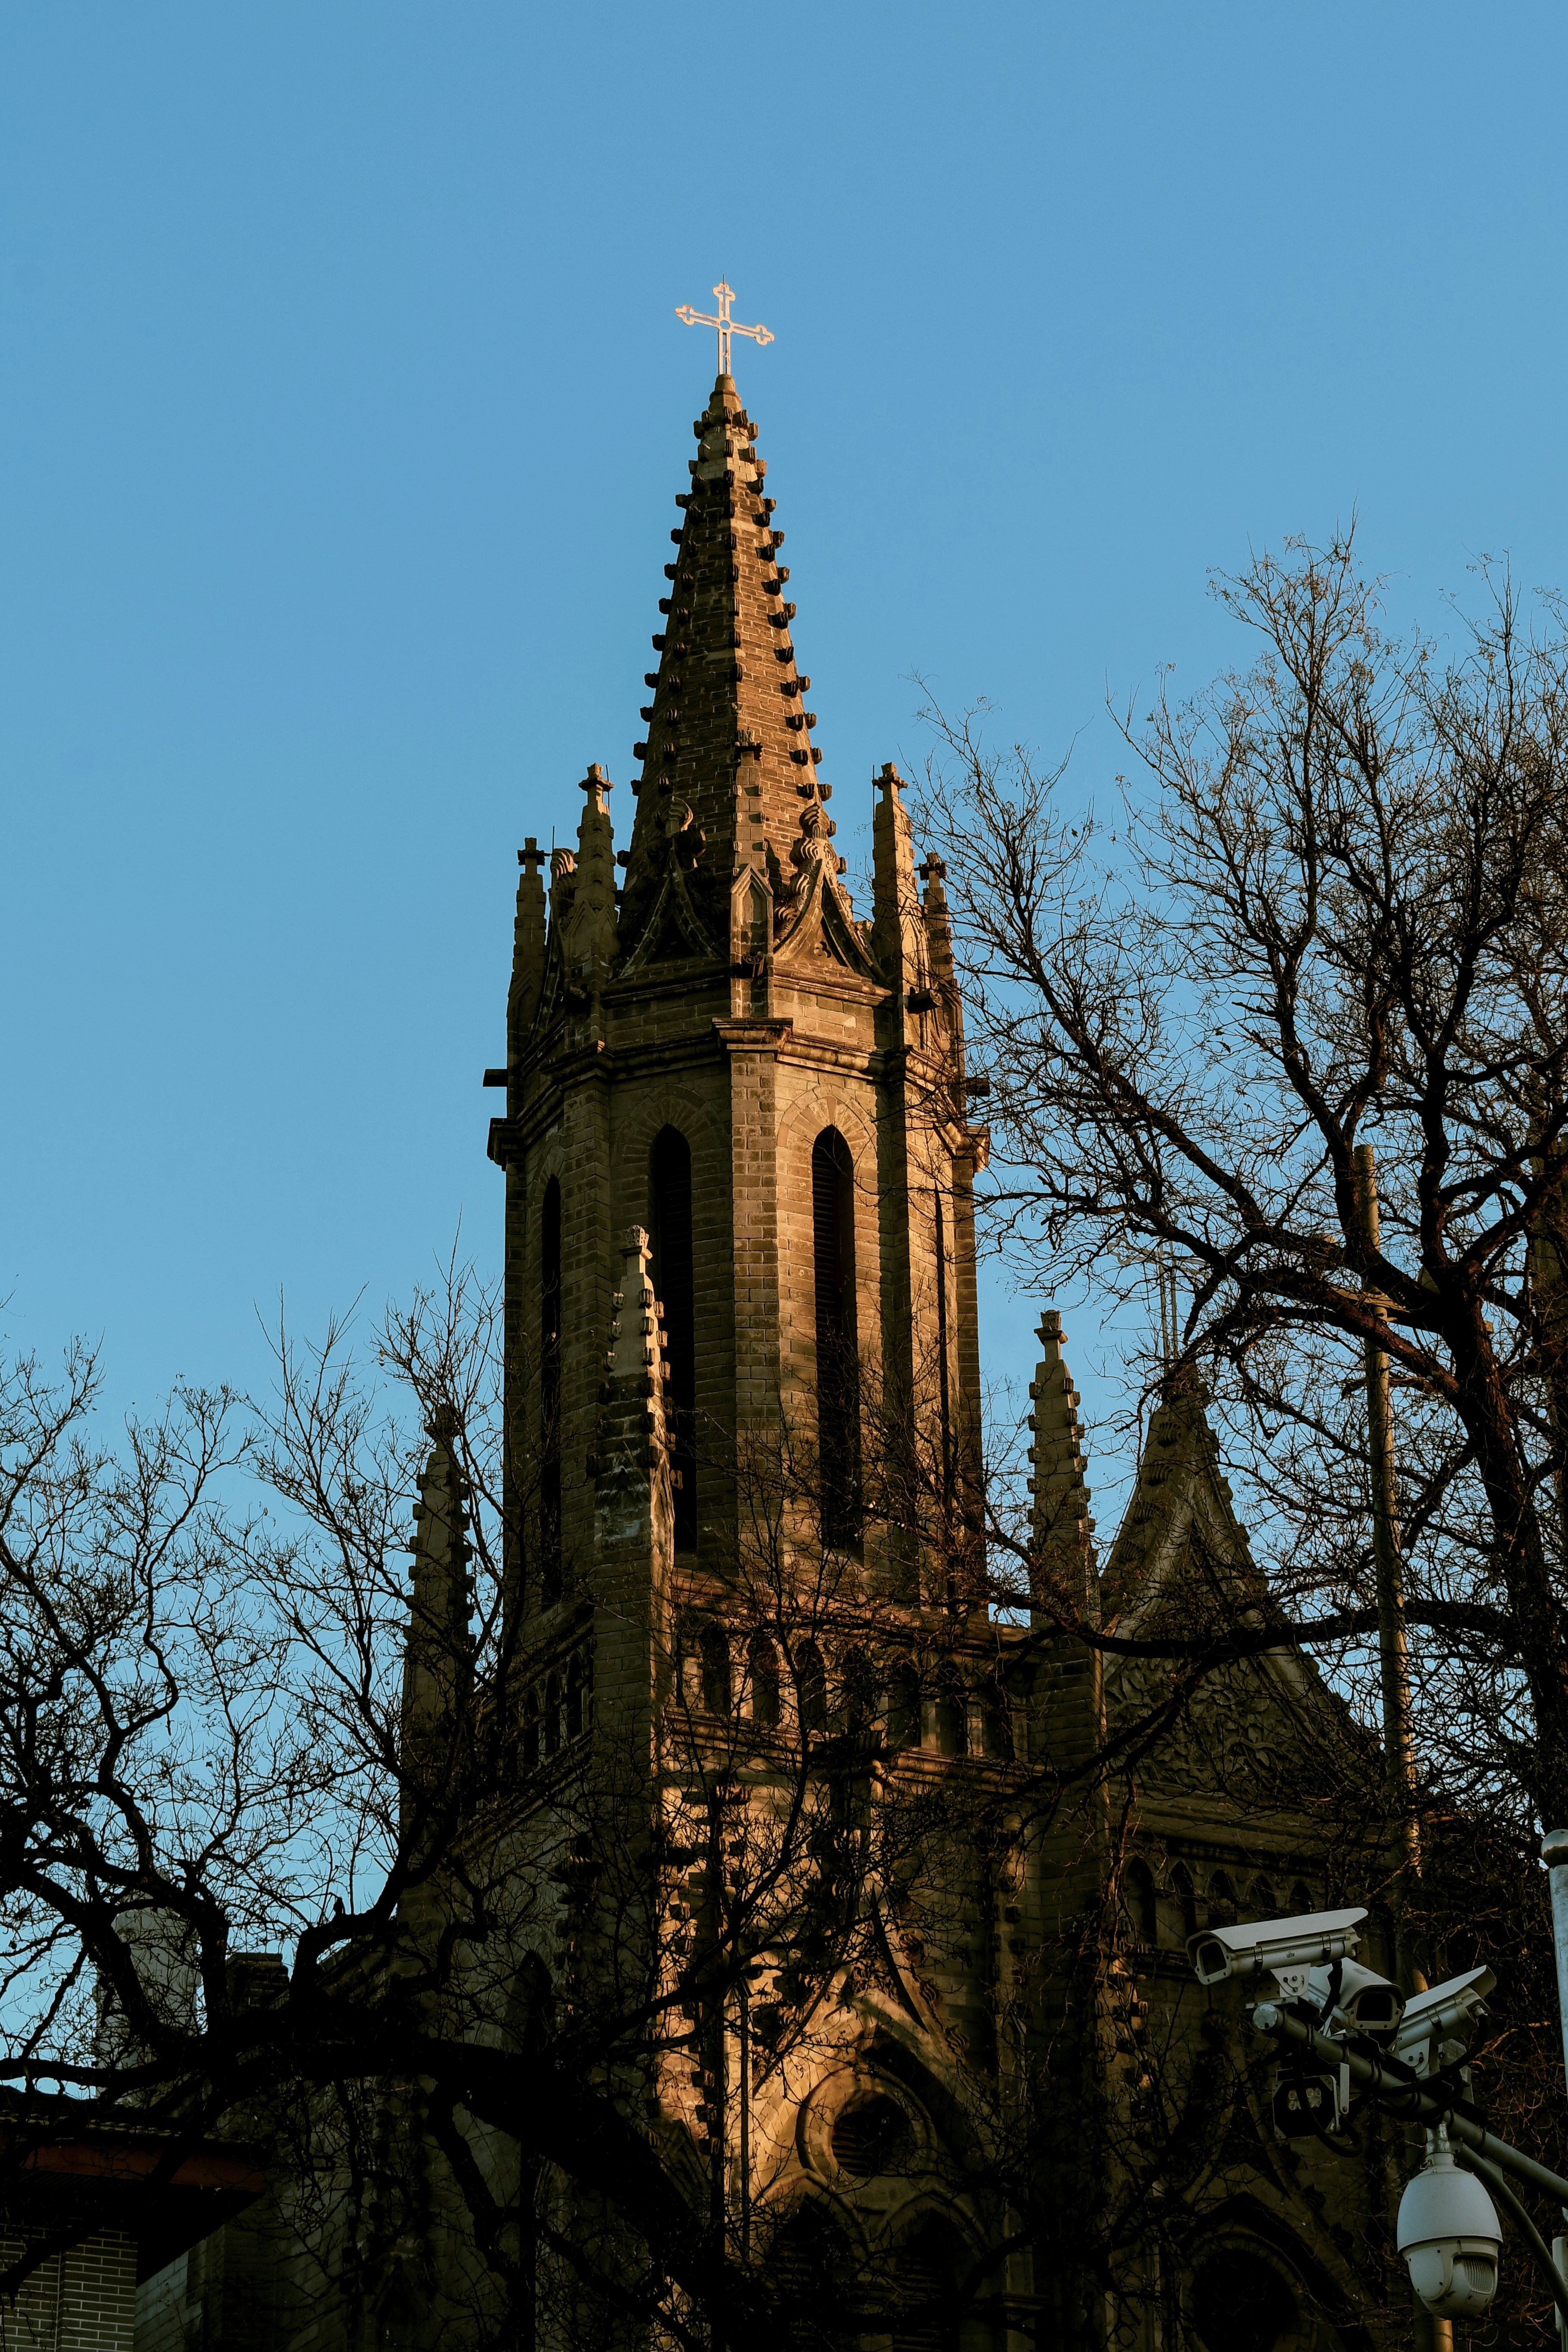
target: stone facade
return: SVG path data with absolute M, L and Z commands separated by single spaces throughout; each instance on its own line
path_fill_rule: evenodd
M 506 1172 L 508 1310 L 518 1463 L 515 1603 L 541 1657 L 585 1630 L 595 1650 L 595 1724 L 636 1741 L 668 1786 L 721 1762 L 753 1815 L 769 1779 L 748 1657 L 748 1446 L 802 1464 L 826 1494 L 822 1146 L 840 1138 L 852 1188 L 852 1331 L 866 1445 L 908 1449 L 926 1513 L 867 1512 L 848 1581 L 878 1627 L 872 1706 L 900 1801 L 938 1792 L 978 1834 L 938 1843 L 942 1868 L 881 1914 L 881 1960 L 841 1970 L 832 2025 L 770 2069 L 725 2044 L 658 2089 L 753 2233 L 776 2229 L 781 2264 L 802 2214 L 845 2250 L 849 2273 L 958 2280 L 1005 2241 L 953 2343 L 1013 2346 L 1110 2335 L 1152 2345 L 1206 2324 L 1210 2352 L 1226 2352 L 1224 2279 L 1249 2278 L 1302 2342 L 1356 2341 L 1369 2297 L 1365 2216 L 1387 2201 L 1376 2150 L 1356 2180 L 1272 2141 L 1264 2078 L 1192 1982 L 1184 1937 L 1247 1895 L 1316 1908 L 1346 1894 L 1320 1819 L 1226 1770 L 1205 1725 L 1277 1758 L 1344 1735 L 1331 1702 L 1297 1660 L 1233 1674 L 1181 1722 L 1136 1775 L 1104 1777 L 1093 1761 L 1149 1695 L 1139 1669 L 987 1612 L 961 1502 L 981 1470 L 973 1189 L 986 1141 L 974 1126 L 940 861 L 917 862 L 899 776 L 879 777 L 870 919 L 856 917 L 836 851 L 756 430 L 724 377 L 700 419 L 659 634 L 628 849 L 615 860 L 605 772 L 589 770 L 577 851 L 522 852 L 505 1085 L 489 1150 Z M 1247 1558 L 1197 1402 L 1173 1395 L 1155 1413 L 1139 1489 L 1101 1579 L 1059 1321 L 1047 1317 L 1033 1402 L 1034 1562 L 1053 1605 L 1133 1632 L 1172 1608 L 1195 1539 L 1251 1606 Z M 1199 2078 L 1219 2032 L 1239 2081 L 1223 2153 L 1194 2169 L 1158 2246 L 1124 2224 L 1091 2270 L 1066 2237 L 1036 2245 L 995 2183 L 1021 2148 L 1074 2176 L 1055 2204 L 1089 2239 L 1159 2139 L 1143 2051 L 1161 2044 L 1167 2078 Z M 691 1295 L 660 1297 L 658 1150 L 671 1129 L 690 1159 Z M 786 1585 L 834 1532 L 779 1484 Z M 689 1441 L 678 1473 L 673 1331 L 689 1317 L 695 1335 Z M 857 2147 L 879 2100 L 900 2156 L 879 2171 Z M 1030 2124 L 1047 2084 L 1068 2106 L 1066 2137 Z M 701 1696 L 716 1654 L 732 1721 Z M 931 2314 L 897 2343 L 950 2341 Z M 538 1318 L 558 1289 L 557 1339 Z

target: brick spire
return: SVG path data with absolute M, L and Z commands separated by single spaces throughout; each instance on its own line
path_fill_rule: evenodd
M 791 858 L 805 811 L 828 796 L 830 786 L 818 785 L 804 679 L 795 666 L 780 544 L 752 425 L 729 375 L 721 375 L 695 431 L 700 445 L 689 489 L 677 500 L 684 510 L 658 634 L 652 702 L 644 709 L 647 735 L 635 752 L 642 765 L 620 922 L 621 950 L 635 965 L 705 954 L 729 958 L 731 885 L 744 866 L 764 876 L 776 901 L 795 880 Z

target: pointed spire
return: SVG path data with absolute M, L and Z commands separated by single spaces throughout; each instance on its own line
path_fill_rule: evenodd
M 660 657 L 637 754 L 642 764 L 620 924 L 622 952 L 682 956 L 702 951 L 729 960 L 732 879 L 742 866 L 765 876 L 776 901 L 787 888 L 803 803 L 825 801 L 805 698 L 810 682 L 796 670 L 791 629 L 795 607 L 784 597 L 789 570 L 777 560 L 784 534 L 773 528 L 773 500 L 765 492 L 766 465 L 754 453 L 755 432 L 729 375 L 721 375 L 694 431 L 700 443 L 689 489 L 679 498 L 684 523 L 670 534 L 678 548 L 654 643 Z M 643 942 L 657 908 L 670 908 L 663 888 L 673 854 L 670 816 L 689 809 L 690 820 L 673 828 L 686 849 L 700 842 L 701 855 L 688 867 L 685 894 L 700 935 L 694 945 L 689 921 L 672 926 L 669 942 Z
M 1095 1522 L 1089 1514 L 1089 1492 L 1084 1479 L 1083 1430 L 1078 1416 L 1079 1399 L 1065 1360 L 1060 1312 L 1047 1308 L 1037 1329 L 1043 1353 L 1036 1379 L 1031 1384 L 1031 1534 L 1036 1599 L 1048 1601 L 1054 1613 L 1096 1622 L 1099 1613 L 1098 1585 L 1092 1540 Z

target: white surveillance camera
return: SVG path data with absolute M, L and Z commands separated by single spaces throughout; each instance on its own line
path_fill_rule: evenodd
M 1366 1916 L 1365 1906 L 1336 1911 L 1208 1929 L 1188 1938 L 1187 1947 L 1200 1984 L 1211 1986 L 1262 1969 L 1272 1973 L 1287 1999 L 1306 1996 L 1312 1969 L 1352 1955 L 1359 1941 L 1354 1928 Z
M 1406 2185 L 1397 2216 L 1397 2243 L 1407 2265 L 1414 2291 L 1432 2313 L 1443 2317 L 1475 2316 L 1485 2310 L 1496 2292 L 1501 2232 L 1495 2209 L 1483 2183 L 1472 2173 L 1459 2169 L 1449 2148 L 1435 2148 L 1420 2172 Z
M 1439 2037 L 1458 2029 L 1472 2029 L 1486 2013 L 1484 1997 L 1495 1988 L 1496 1978 L 1491 1969 L 1480 1965 L 1410 1999 L 1393 2044 L 1394 2053 L 1420 2074 L 1427 2071 L 1433 2045 Z
M 1405 1998 L 1396 1985 L 1352 1959 L 1344 1958 L 1312 1968 L 1307 1978 L 1307 1994 L 1318 2008 L 1324 2031 L 1335 2034 L 1359 2032 L 1386 2041 L 1396 2035 L 1405 2011 Z

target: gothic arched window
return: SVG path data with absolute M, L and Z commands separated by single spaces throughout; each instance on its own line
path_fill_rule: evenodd
M 809 1733 L 820 1733 L 826 1729 L 826 1692 L 825 1665 L 820 1649 L 815 1641 L 808 1639 L 798 1645 L 795 1654 L 795 1675 L 799 1719 L 802 1729 Z
M 562 1194 L 559 1181 L 552 1176 L 545 1187 L 541 1221 L 540 1328 L 541 1466 L 540 1509 L 542 1566 L 542 1598 L 546 1606 L 560 1599 L 563 1570 L 561 1512 L 561 1339 L 563 1287 L 562 1261 Z
M 699 1652 L 702 1703 L 707 1713 L 727 1717 L 732 1706 L 732 1688 L 730 1648 L 728 1635 L 722 1626 L 710 1620 L 702 1625 L 699 1636 Z
M 584 1649 L 574 1653 L 568 1667 L 566 1706 L 566 1729 L 568 1739 L 575 1739 L 588 1727 L 592 1699 L 592 1668 L 590 1655 Z
M 851 1155 L 841 1133 L 830 1127 L 818 1137 L 811 1153 L 816 1355 L 816 1400 L 824 1542 L 835 1546 L 851 1545 L 859 1538 L 859 1445 L 855 1286 L 854 1180 Z
M 949 1664 L 939 1675 L 936 1710 L 937 1747 L 942 1755 L 955 1758 L 963 1756 L 967 1750 L 967 1699 L 963 1684 L 956 1667 Z
M 913 1664 L 906 1663 L 895 1667 L 889 1678 L 888 1704 L 888 1733 L 889 1746 L 896 1751 L 921 1745 L 922 1733 L 921 1684 L 918 1670 Z
M 768 2268 L 780 2289 L 785 2317 L 780 2352 L 827 2352 L 827 2347 L 850 2340 L 839 2328 L 847 2320 L 854 2342 L 860 2340 L 852 2320 L 858 2284 L 857 2267 L 838 2226 L 824 2207 L 814 2200 L 799 2210 L 771 2238 Z
M 843 1718 L 846 1729 L 855 1733 L 864 1732 L 876 1715 L 878 1696 L 876 1682 L 866 1651 L 853 1646 L 844 1654 L 840 1666 Z
M 695 1546 L 697 1529 L 697 1474 L 695 1432 L 696 1370 L 691 1153 L 685 1137 L 668 1125 L 656 1136 L 650 1156 L 649 1217 L 654 1290 L 663 1307 L 668 1362 L 666 1398 L 673 1478 L 674 1533 L 678 1549 Z
M 777 1728 L 781 1718 L 781 1697 L 779 1659 L 775 1644 L 768 1634 L 760 1631 L 752 1634 L 748 1648 L 748 1667 L 751 1689 L 751 1714 L 753 1723 L 763 1728 Z
M 1154 1882 L 1148 1864 L 1137 1856 L 1128 1864 L 1123 1879 L 1124 1902 L 1135 1936 L 1141 1943 L 1152 1945 L 1157 1937 Z
M 960 2338 L 958 2284 L 971 2266 L 955 2230 L 943 2216 L 929 2213 L 922 2215 L 899 2247 L 893 2261 L 893 2288 L 896 2315 L 890 2341 L 896 2352 L 958 2352 Z

